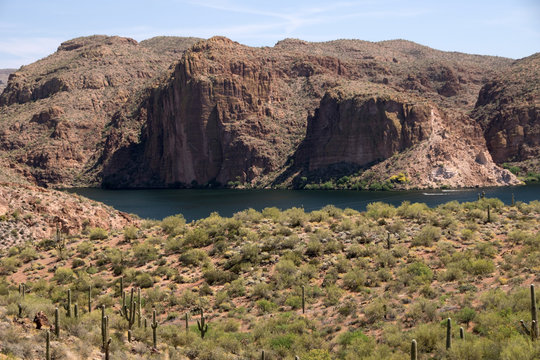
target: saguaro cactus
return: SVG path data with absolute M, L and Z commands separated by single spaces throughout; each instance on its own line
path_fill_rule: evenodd
M 203 310 L 201 308 L 201 319 L 197 321 L 198 328 L 201 334 L 201 337 L 203 340 L 206 333 L 208 330 L 208 324 L 207 324 L 203 314 Z
M 91 292 L 92 288 L 93 287 L 89 286 L 88 291 L 88 313 L 91 313 L 92 309 L 92 303 Z
M 447 319 L 446 343 L 446 348 L 447 350 L 451 348 L 452 343 L 451 328 L 451 318 L 449 318 Z
M 537 313 L 535 290 L 534 284 L 531 284 L 530 288 L 531 298 L 531 316 L 532 320 L 531 329 L 531 338 L 534 340 L 538 339 L 539 335 L 539 327 Z
M 411 350 L 410 354 L 411 356 L 411 360 L 417 360 L 417 342 L 414 338 L 411 343 Z
M 265 352 L 266 351 L 262 350 L 261 355 L 261 360 L 265 360 Z
M 460 339 L 464 340 L 465 338 L 465 332 L 463 327 L 460 327 Z
M 156 318 L 156 310 L 153 310 L 153 317 L 151 325 L 153 334 L 153 348 L 156 349 L 157 349 L 157 330 L 158 324 Z
M 57 306 L 55 309 L 55 336 L 58 338 L 60 334 L 59 319 L 59 310 Z
M 22 316 L 23 308 L 21 304 L 19 302 L 18 307 L 18 317 L 21 318 L 22 318 Z
M 530 336 L 533 341 L 537 340 L 539 336 L 539 327 L 537 315 L 537 308 L 536 303 L 535 288 L 533 283 L 530 287 L 531 307 L 531 326 L 530 331 L 527 327 L 524 321 L 520 320 L 521 325 L 525 333 Z
M 48 329 L 46 332 L 46 346 L 45 359 L 47 360 L 51 360 L 50 355 L 50 332 Z
M 305 314 L 305 287 L 306 286 L 302 285 L 302 314 Z
M 71 317 L 71 305 L 72 301 L 71 294 L 71 289 L 68 289 L 67 292 L 67 303 L 64 307 L 66 310 L 66 315 L 67 317 Z
M 185 328 L 187 334 L 189 331 L 189 314 L 190 313 L 186 312 L 185 317 Z
M 124 284 L 123 277 L 120 277 L 120 295 L 123 296 L 124 292 Z
M 487 205 L 487 222 L 491 222 L 491 218 L 490 205 Z
M 139 329 L 141 326 L 141 321 L 142 313 L 141 306 L 142 308 L 141 293 L 141 288 L 139 287 L 137 291 L 137 307 L 138 305 L 137 314 L 137 322 Z
M 108 338 L 107 342 L 106 342 L 104 350 L 105 352 L 105 360 L 109 360 L 110 358 L 109 351 L 110 353 L 110 344 L 112 340 L 111 338 Z
M 74 308 L 74 316 L 77 320 L 79 317 L 78 304 L 76 303 L 73 308 Z

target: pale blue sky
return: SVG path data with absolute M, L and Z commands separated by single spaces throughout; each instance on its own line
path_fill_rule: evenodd
M 76 37 L 97 34 L 128 36 L 140 41 L 157 35 L 194 36 L 206 38 L 216 35 L 223 35 L 241 43 L 254 46 L 272 46 L 279 40 L 290 37 L 313 41 L 323 41 L 342 38 L 376 41 L 402 38 L 443 50 L 521 58 L 540 51 L 540 0 L 416 0 L 302 1 L 180 0 L 84 0 L 0 0 L 0 68 L 12 67 L 17 68 L 53 53 L 61 42 Z

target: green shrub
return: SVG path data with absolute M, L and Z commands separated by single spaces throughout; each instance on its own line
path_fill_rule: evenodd
M 141 274 L 136 275 L 134 281 L 136 286 L 143 288 L 150 288 L 152 287 L 154 283 L 153 279 L 151 275 L 147 273 L 139 273 Z
M 259 310 L 263 313 L 270 313 L 277 309 L 277 305 L 273 302 L 265 299 L 261 299 L 257 301 L 256 300 L 256 305 Z
M 138 238 L 138 229 L 134 226 L 126 226 L 128 227 L 124 228 L 124 234 L 123 232 L 124 238 L 124 239 L 126 242 L 130 242 Z
M 367 205 L 366 215 L 374 219 L 385 218 L 391 218 L 395 216 L 396 212 L 395 207 L 390 204 L 385 203 L 381 202 L 374 202 L 376 203 L 371 203 Z
M 71 269 L 64 267 L 58 267 L 55 272 L 53 279 L 58 282 L 56 283 L 63 284 L 67 284 L 74 280 L 74 273 Z
M 198 265 L 204 262 L 208 261 L 209 258 L 207 254 L 204 250 L 198 249 L 191 249 L 180 255 L 179 259 L 182 264 L 187 265 L 194 265 L 192 266 Z
M 144 242 L 134 246 L 132 250 L 132 262 L 135 264 L 142 265 L 154 260 L 156 260 L 158 256 L 158 252 L 156 248 L 148 242 Z
M 423 246 L 430 247 L 434 242 L 439 240 L 442 234 L 441 228 L 430 225 L 427 225 L 419 232 L 413 240 L 412 243 L 413 246 Z
M 161 227 L 168 235 L 175 236 L 183 233 L 185 224 L 185 219 L 181 213 L 177 215 L 171 216 L 164 218 L 161 222 Z
M 98 227 L 94 228 L 92 228 L 89 233 L 89 239 L 92 240 L 103 240 L 108 238 L 108 234 L 106 230 L 102 228 Z
M 94 248 L 94 245 L 89 241 L 84 241 L 79 244 L 78 243 L 77 249 L 78 253 L 83 257 L 85 257 L 89 255 L 93 252 Z

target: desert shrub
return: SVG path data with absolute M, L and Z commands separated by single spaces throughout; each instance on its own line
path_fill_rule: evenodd
M 329 217 L 331 217 L 335 219 L 341 219 L 343 214 L 343 210 L 336 207 L 337 206 L 331 205 L 326 205 L 320 210 L 327 213 Z
M 146 240 L 145 242 L 135 245 L 132 250 L 132 260 L 134 264 L 142 265 L 151 261 L 156 260 L 158 256 L 158 252 L 156 248 L 148 242 Z
M 308 242 L 306 246 L 305 254 L 308 256 L 313 257 L 317 257 L 321 255 L 322 251 L 322 244 L 318 239 L 314 238 L 313 238 L 308 241 Z
M 328 351 L 329 350 L 321 349 L 312 349 L 302 357 L 302 359 L 307 360 L 330 360 L 332 359 Z
M 257 301 L 256 300 L 256 305 L 259 310 L 263 313 L 270 313 L 274 311 L 278 306 L 273 302 L 265 299 L 261 299 Z
M 320 210 L 316 210 L 309 213 L 309 221 L 312 222 L 321 222 L 326 221 L 329 217 L 328 213 L 324 211 Z
M 186 234 L 184 242 L 185 246 L 200 247 L 204 247 L 210 245 L 212 242 L 208 234 L 205 230 L 200 228 L 195 229 L 191 230 Z
M 276 280 L 278 287 L 282 288 L 285 287 L 289 287 L 294 284 L 296 280 L 296 276 L 298 269 L 293 260 L 283 258 L 276 264 L 275 269 L 274 276 Z
M 307 216 L 305 213 L 303 208 L 298 208 L 294 207 L 292 208 L 287 210 L 282 213 L 282 218 L 287 222 L 290 227 L 298 227 L 303 226 L 307 218 Z
M 491 273 L 495 271 L 495 266 L 492 260 L 490 259 L 475 259 L 470 261 L 468 268 L 468 272 L 474 275 L 486 275 Z
M 404 201 L 397 209 L 397 214 L 402 217 L 409 219 L 421 219 L 425 218 L 427 214 L 430 210 L 428 206 L 424 203 L 416 203 L 412 204 L 408 201 Z
M 422 262 L 417 261 L 412 263 L 407 266 L 405 270 L 405 274 L 401 274 L 402 281 L 407 284 L 410 282 L 415 283 L 426 283 L 431 282 L 433 277 L 433 273 L 431 269 L 427 265 Z
M 357 292 L 361 291 L 365 285 L 366 281 L 366 276 L 364 272 L 358 268 L 354 268 L 349 271 L 344 275 L 343 279 L 343 283 L 344 287 L 352 291 Z
M 89 255 L 93 252 L 94 248 L 94 246 L 92 242 L 88 241 L 84 241 L 79 244 L 78 243 L 77 249 L 78 253 L 83 257 L 85 257 Z
M 108 238 L 108 234 L 106 230 L 102 228 L 98 227 L 90 229 L 89 235 L 89 239 L 92 240 L 103 240 Z
M 124 229 L 123 236 L 124 234 L 124 239 L 126 242 L 130 242 L 138 238 L 138 229 L 134 226 L 128 226 Z
M 256 224 L 263 220 L 264 216 L 263 214 L 259 212 L 252 208 L 248 209 L 234 214 L 234 218 L 241 221 L 245 223 L 251 223 L 249 222 Z
M 468 326 L 471 321 L 473 321 L 476 316 L 476 311 L 473 309 L 469 307 L 465 307 L 459 311 L 456 315 L 456 320 L 460 323 L 464 323 Z
M 73 269 L 78 268 L 84 266 L 85 266 L 85 261 L 83 259 L 79 258 L 75 258 L 72 262 L 72 267 Z
M 183 233 L 185 225 L 185 218 L 180 214 L 172 216 L 165 217 L 161 222 L 161 227 L 168 235 L 175 236 Z
M 396 212 L 395 207 L 390 204 L 385 203 L 381 202 L 374 202 L 376 203 L 371 203 L 367 205 L 366 215 L 371 218 L 375 219 L 384 218 L 391 218 L 395 216 Z
M 412 246 L 427 246 L 427 247 L 431 246 L 434 242 L 439 240 L 442 234 L 441 229 L 437 227 L 431 225 L 427 225 L 416 235 L 412 242 Z
M 27 246 L 22 249 L 19 255 L 19 257 L 23 263 L 27 263 L 31 261 L 35 260 L 39 257 L 34 247 L 31 247 Z
M 134 282 L 136 286 L 143 288 L 148 288 L 152 287 L 154 283 L 153 279 L 151 275 L 147 273 L 141 273 L 137 275 L 136 274 Z
M 333 306 L 337 305 L 340 301 L 340 300 L 343 295 L 344 291 L 335 285 L 333 284 L 328 286 L 325 289 L 325 296 L 323 300 L 324 305 L 327 306 Z
M 227 283 L 232 281 L 236 279 L 237 275 L 229 271 L 225 271 L 211 267 L 203 272 L 203 277 L 209 285 L 217 285 Z
M 74 273 L 71 269 L 64 267 L 58 267 L 55 272 L 53 279 L 58 282 L 56 283 L 62 284 L 66 284 L 71 282 L 74 278 Z
M 279 209 L 275 207 L 267 207 L 262 210 L 262 214 L 264 218 L 273 220 L 274 222 L 278 222 L 281 216 L 281 213 Z
M 166 253 L 171 254 L 178 253 L 182 250 L 184 243 L 183 239 L 181 237 L 177 236 L 178 237 L 169 237 L 165 242 L 164 249 Z
M 509 232 L 507 236 L 507 240 L 515 244 L 520 244 L 530 240 L 529 239 L 533 236 L 528 232 L 520 230 L 512 230 L 514 231 Z
M 198 249 L 191 249 L 180 255 L 179 259 L 182 264 L 187 265 L 198 265 L 203 262 L 205 262 L 208 260 L 208 256 L 206 252 L 204 250 Z

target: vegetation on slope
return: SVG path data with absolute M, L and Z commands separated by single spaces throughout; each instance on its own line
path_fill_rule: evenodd
M 423 204 L 404 203 L 398 207 L 382 203 L 369 204 L 366 213 L 330 206 L 308 213 L 298 207 L 285 210 L 267 208 L 259 212 L 249 208 L 227 219 L 216 214 L 188 225 L 180 214 L 160 221 L 144 220 L 140 227 L 128 226 L 121 232 L 108 232 L 100 228 L 88 228 L 79 234 L 49 238 L 4 250 L 0 266 L 0 351 L 12 358 L 44 358 L 45 330 L 34 330 L 30 320 L 41 310 L 53 324 L 55 306 L 60 309 L 60 339 L 51 334 L 53 358 L 71 358 L 74 353 L 84 357 L 101 357 L 102 335 L 99 308 L 104 305 L 109 324 L 111 358 L 200 359 L 259 359 L 263 350 L 267 359 L 363 359 L 408 359 L 412 339 L 417 339 L 419 359 L 534 359 L 540 357 L 540 341 L 532 341 L 519 324 L 522 318 L 530 329 L 531 319 L 530 285 L 540 281 L 540 201 L 506 206 L 496 198 L 464 203 L 450 202 L 432 209 Z M 130 290 L 135 289 L 133 299 L 141 305 L 141 327 L 137 318 L 129 325 Z M 79 317 L 66 317 L 69 288 L 73 305 L 77 303 Z M 453 342 L 450 349 L 446 349 L 446 318 L 451 318 Z M 208 329 L 203 339 L 196 321 L 200 319 L 202 309 Z M 157 343 L 154 349 L 150 320 L 155 309 Z M 459 339 L 459 327 L 465 330 L 465 340 Z M 24 282 L 24 298 L 16 288 Z M 87 313 L 89 288 L 92 312 Z M 122 307 L 121 286 L 127 293 Z M 305 314 L 302 310 L 302 293 L 305 297 Z M 132 343 L 126 340 L 131 327 Z M 136 295 L 141 287 L 141 299 Z

